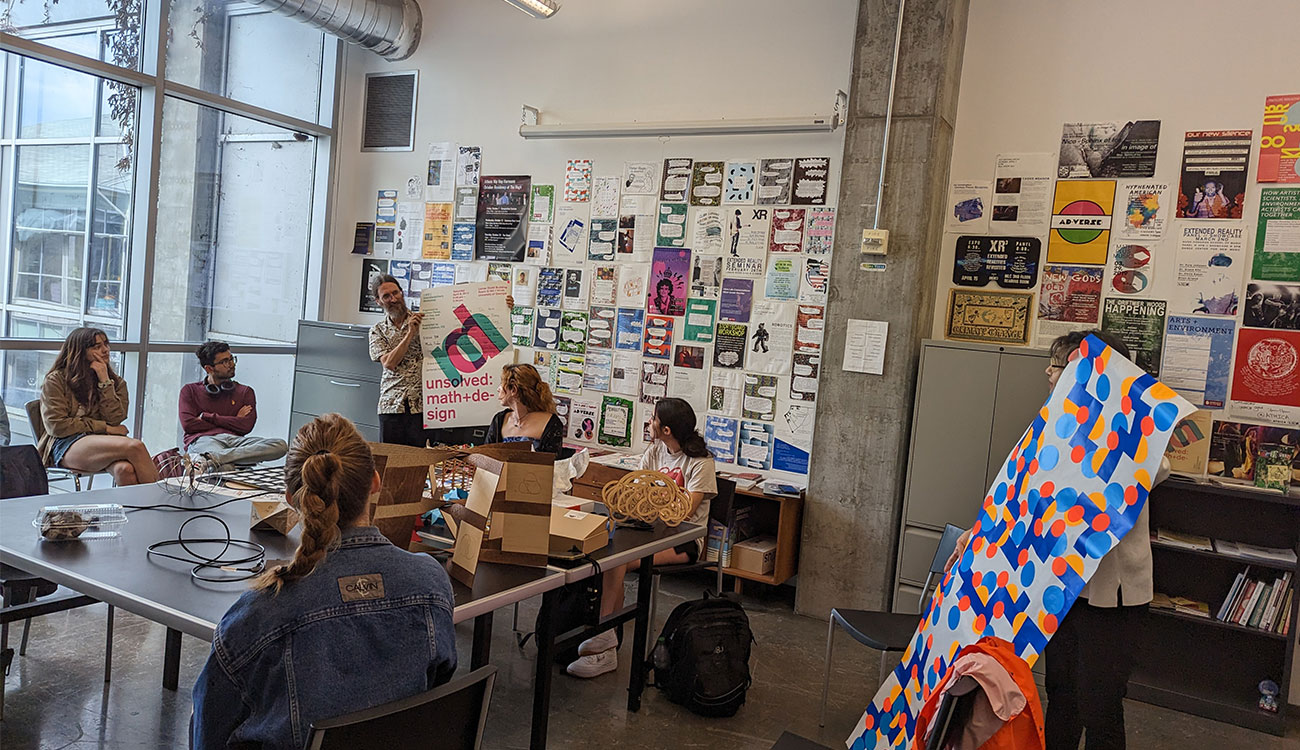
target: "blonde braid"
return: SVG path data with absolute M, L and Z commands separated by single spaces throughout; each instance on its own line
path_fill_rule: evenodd
M 303 527 L 299 546 L 291 562 L 263 572 L 252 587 L 258 590 L 270 588 L 277 593 L 283 584 L 308 576 L 339 541 L 341 527 L 353 523 L 365 509 L 374 470 L 373 459 L 368 447 L 351 422 L 335 413 L 323 416 L 304 426 L 297 435 L 286 462 L 286 483 L 291 495 L 290 503 L 302 513 Z

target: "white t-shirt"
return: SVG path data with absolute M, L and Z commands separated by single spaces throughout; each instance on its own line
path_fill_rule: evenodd
M 713 457 L 691 457 L 682 452 L 671 453 L 662 442 L 656 441 L 646 450 L 641 459 L 639 468 L 643 470 L 653 470 L 660 471 L 674 480 L 677 484 L 688 492 L 699 492 L 704 494 L 704 498 L 696 510 L 686 519 L 688 524 L 706 525 L 709 517 L 710 501 L 717 493 L 716 470 Z

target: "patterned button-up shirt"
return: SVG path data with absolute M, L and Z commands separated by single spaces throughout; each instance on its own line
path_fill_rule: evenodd
M 406 412 L 403 404 L 409 404 L 409 413 L 421 413 L 422 397 L 422 352 L 419 336 L 415 335 L 412 339 L 404 356 L 393 370 L 382 368 L 378 409 L 378 414 L 398 414 Z M 381 357 L 397 348 L 405 334 L 405 326 L 398 326 L 386 317 L 369 330 L 369 354 L 372 360 L 379 361 Z

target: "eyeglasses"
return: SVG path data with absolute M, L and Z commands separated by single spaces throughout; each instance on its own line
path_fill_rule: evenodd
M 1053 369 L 1062 370 L 1064 369 L 1069 365 L 1053 363 L 1049 363 L 1048 369 Z
M 226 359 L 214 360 L 214 366 L 217 366 L 227 364 L 237 364 L 237 357 L 233 355 L 227 360 Z

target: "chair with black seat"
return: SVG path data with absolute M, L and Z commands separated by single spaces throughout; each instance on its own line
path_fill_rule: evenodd
M 654 627 L 655 606 L 657 601 L 660 575 L 675 575 L 702 570 L 716 570 L 714 594 L 721 596 L 724 578 L 721 560 L 722 552 L 726 547 L 735 518 L 734 505 L 736 486 L 734 481 L 718 477 L 717 482 L 717 495 L 710 500 L 709 519 L 723 526 L 723 535 L 719 543 L 716 560 L 705 560 L 703 554 L 697 561 L 690 563 L 655 565 L 653 572 L 649 617 L 650 627 Z M 706 528 L 705 550 L 707 553 L 707 530 Z
M 410 746 L 413 734 L 435 728 L 438 734 L 436 745 L 443 750 L 476 750 L 480 747 L 497 669 L 489 665 L 421 694 L 312 724 L 305 750 L 386 750 Z
M 57 481 L 69 478 L 73 480 L 76 491 L 82 491 L 82 477 L 87 478 L 85 490 L 89 490 L 93 487 L 94 472 L 88 472 L 55 466 L 57 467 L 45 467 L 44 471 L 51 480 Z M 31 426 L 34 439 L 38 444 L 46 434 L 41 412 L 41 402 L 37 399 L 26 403 L 25 408 Z
M 887 673 L 887 654 L 904 651 L 910 642 L 919 624 L 919 616 L 924 608 L 930 592 L 930 584 L 941 580 L 947 560 L 964 530 L 948 523 L 941 537 L 920 595 L 916 615 L 881 611 L 832 608 L 829 619 L 821 711 L 819 726 L 825 726 L 825 719 L 835 631 L 840 626 L 857 641 L 870 648 L 881 651 L 882 675 Z
M 26 655 L 32 617 L 98 603 L 94 599 L 59 588 L 57 584 L 12 566 L 0 563 L 0 656 L 5 674 L 15 654 L 8 648 L 9 623 L 22 619 L 24 623 L 19 655 Z M 0 485 L 0 500 L 21 497 L 47 495 L 49 491 L 47 474 L 35 446 L 30 445 L 0 446 L 0 475 L 5 479 Z M 105 682 L 110 681 L 111 671 L 114 608 L 110 605 L 108 609 L 107 641 L 105 655 Z M 4 692 L 0 689 L 0 709 Z M 52 596 L 40 602 L 34 600 Z

